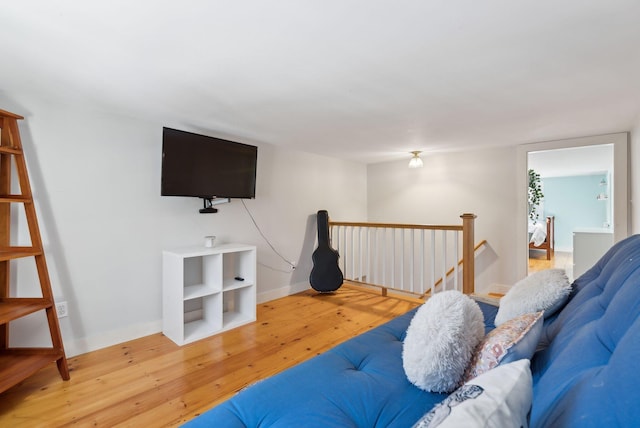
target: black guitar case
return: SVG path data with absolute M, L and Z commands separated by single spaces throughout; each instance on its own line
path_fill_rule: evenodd
M 324 210 L 320 210 L 317 214 L 318 246 L 312 255 L 313 267 L 310 274 L 310 282 L 313 289 L 320 292 L 331 292 L 336 290 L 343 284 L 343 274 L 338 265 L 339 253 L 330 246 L 328 211 Z

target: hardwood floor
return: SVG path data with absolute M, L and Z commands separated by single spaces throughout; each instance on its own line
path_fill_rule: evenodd
M 71 381 L 62 382 L 54 363 L 0 395 L 0 427 L 108 426 L 153 427 L 177 426 L 219 403 L 247 385 L 316 355 L 349 338 L 383 323 L 419 305 L 416 300 L 387 297 L 346 284 L 334 294 L 319 294 L 312 290 L 258 305 L 259 321 L 180 348 L 160 333 L 69 359 Z
M 552 268 L 560 268 L 565 269 L 570 280 L 573 280 L 573 257 L 571 252 L 562 252 L 556 251 L 550 260 L 546 260 L 546 255 L 545 251 L 529 250 L 529 262 L 528 266 L 529 270 L 529 274 L 539 271 Z

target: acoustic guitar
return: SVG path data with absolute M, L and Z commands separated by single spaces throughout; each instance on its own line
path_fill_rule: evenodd
M 317 213 L 318 246 L 312 255 L 313 267 L 310 274 L 310 282 L 313 289 L 320 292 L 331 292 L 336 290 L 343 284 L 343 274 L 338 265 L 339 255 L 337 251 L 332 248 L 330 244 L 328 212 L 320 209 Z

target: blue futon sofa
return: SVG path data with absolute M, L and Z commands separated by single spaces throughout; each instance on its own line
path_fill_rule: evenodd
M 575 280 L 569 300 L 559 312 L 544 320 L 542 340 L 549 344 L 532 357 L 533 401 L 530 416 L 530 427 L 639 427 L 640 420 L 640 235 L 635 235 L 616 244 L 591 269 Z M 245 389 L 230 399 L 189 422 L 187 427 L 410 427 L 435 405 L 446 398 L 446 394 L 430 393 L 419 389 L 407 380 L 402 363 L 402 342 L 415 310 L 360 335 L 316 357 Z M 487 331 L 492 330 L 496 307 L 480 303 L 485 319 Z

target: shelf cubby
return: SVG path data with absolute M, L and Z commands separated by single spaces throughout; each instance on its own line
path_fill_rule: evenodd
M 204 247 L 188 247 L 163 252 L 163 333 L 178 345 L 186 344 L 256 320 L 256 247 L 240 244 L 226 244 L 210 248 Z
M 228 328 L 232 328 L 255 320 L 256 294 L 251 292 L 252 287 L 244 287 L 227 290 L 222 293 L 222 301 L 223 327 Z

